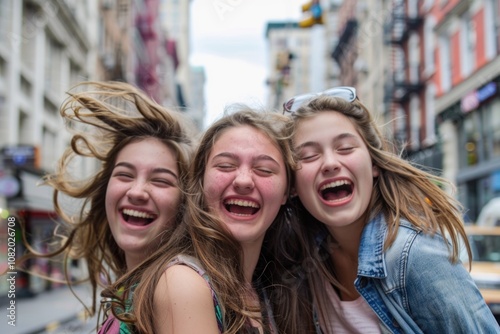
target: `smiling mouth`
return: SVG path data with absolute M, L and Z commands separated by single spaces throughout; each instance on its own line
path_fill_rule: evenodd
M 148 213 L 135 210 L 127 209 L 123 209 L 122 214 L 123 218 L 127 223 L 140 226 L 144 226 L 148 225 L 152 223 L 156 217 L 155 215 L 152 215 Z
M 347 198 L 352 195 L 353 190 L 353 186 L 351 182 L 347 180 L 338 180 L 340 181 L 335 181 L 324 185 L 320 188 L 320 192 L 321 196 L 325 201 L 334 202 L 343 200 Z
M 224 202 L 224 205 L 227 211 L 237 215 L 244 216 L 249 216 L 253 215 L 259 211 L 260 210 L 260 206 L 255 202 L 246 200 L 229 200 Z

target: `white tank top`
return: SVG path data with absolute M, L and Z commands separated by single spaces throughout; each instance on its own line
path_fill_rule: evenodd
M 381 329 L 379 323 L 378 317 L 365 300 L 361 296 L 353 301 L 341 301 L 331 284 L 327 283 L 326 286 L 326 292 L 328 297 L 332 304 L 334 311 L 327 320 L 325 333 L 349 334 L 353 334 L 357 333 L 362 334 L 381 334 Z

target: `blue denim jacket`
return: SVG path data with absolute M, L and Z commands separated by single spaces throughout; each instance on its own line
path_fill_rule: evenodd
M 430 236 L 421 232 L 407 221 L 402 220 L 395 241 L 389 249 L 384 252 L 384 244 L 387 232 L 387 227 L 384 217 L 380 215 L 369 222 L 363 231 L 359 251 L 358 273 L 355 286 L 381 320 L 382 333 L 475 333 L 500 333 L 500 328 L 467 270 L 461 263 L 452 264 L 449 260 L 449 252 L 444 239 L 439 235 Z

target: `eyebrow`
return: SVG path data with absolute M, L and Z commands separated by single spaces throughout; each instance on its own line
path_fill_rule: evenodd
M 178 177 L 176 173 L 175 173 L 171 170 L 167 168 L 157 167 L 152 170 L 152 173 L 166 173 L 171 175 L 177 179 Z M 124 167 L 130 169 L 136 169 L 134 165 L 130 163 L 126 162 L 119 162 L 113 167 L 115 168 L 120 167 Z
M 334 142 L 342 140 L 348 138 L 353 138 L 357 139 L 357 136 L 351 133 L 341 133 L 333 138 L 332 142 Z M 301 149 L 305 147 L 310 147 L 319 146 L 319 144 L 317 142 L 313 141 L 308 141 L 306 142 L 301 144 L 295 147 L 294 149 L 297 150 Z
M 279 164 L 275 159 L 270 156 L 265 154 L 261 154 L 253 158 L 252 161 L 262 161 L 260 160 L 270 161 L 275 163 L 279 165 Z M 215 159 L 219 157 L 224 157 L 236 160 L 240 160 L 238 156 L 235 154 L 228 152 L 221 152 L 213 157 L 213 159 Z

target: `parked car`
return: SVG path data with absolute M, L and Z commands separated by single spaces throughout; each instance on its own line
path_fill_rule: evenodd
M 495 197 L 488 202 L 481 210 L 478 217 L 477 222 L 476 220 L 477 225 L 484 226 L 500 226 L 500 197 Z
M 489 226 L 467 225 L 465 228 L 472 251 L 471 274 L 483 297 L 497 320 L 500 324 L 500 226 Z M 466 268 L 469 268 L 469 260 L 465 248 L 460 256 Z

